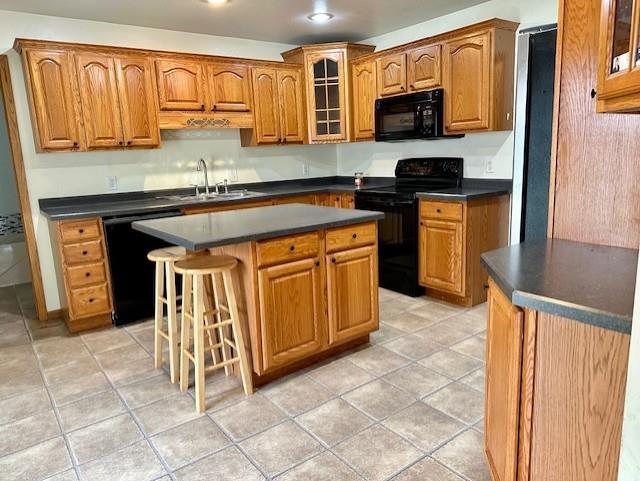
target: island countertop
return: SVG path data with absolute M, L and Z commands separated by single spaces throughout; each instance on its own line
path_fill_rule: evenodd
M 539 241 L 531 241 L 485 253 L 480 258 L 488 273 L 514 305 L 557 315 L 599 327 L 628 334 L 631 332 L 638 252 L 637 250 L 550 239 Z
M 287 204 L 283 205 L 260 207 L 230 211 L 171 217 L 132 222 L 133 229 L 161 239 L 172 244 L 184 247 L 193 251 L 256 240 L 266 239 L 304 232 L 379 220 L 384 218 L 384 214 L 380 212 L 361 210 L 343 209 L 302 204 Z

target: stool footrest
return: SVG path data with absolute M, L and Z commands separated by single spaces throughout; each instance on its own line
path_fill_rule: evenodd
M 224 321 L 219 322 L 203 326 L 205 330 L 211 330 L 228 325 L 232 324 L 233 320 L 229 319 Z
M 224 338 L 224 343 L 225 343 L 233 349 L 237 351 L 237 348 L 235 343 L 231 342 L 228 338 Z
M 231 364 L 237 363 L 241 360 L 238 356 L 233 358 L 225 361 L 222 361 L 211 366 L 207 366 L 205 369 L 205 372 L 209 372 L 222 368 Z

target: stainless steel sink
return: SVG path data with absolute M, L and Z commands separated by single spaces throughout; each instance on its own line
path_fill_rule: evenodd
M 260 192 L 244 190 L 240 190 L 234 191 L 220 193 L 216 193 L 193 195 L 186 195 L 182 196 L 178 195 L 172 196 L 161 196 L 156 198 L 158 199 L 176 201 L 215 201 L 230 200 L 262 195 Z

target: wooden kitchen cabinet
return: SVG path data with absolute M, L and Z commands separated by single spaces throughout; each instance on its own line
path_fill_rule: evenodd
M 377 247 L 372 245 L 335 252 L 326 256 L 327 275 L 328 311 L 329 343 L 331 344 L 363 336 L 378 329 L 379 320 L 378 297 L 377 287 L 378 279 Z
M 84 128 L 86 139 L 86 147 L 90 149 L 95 148 L 116 147 L 124 145 L 122 125 L 118 95 L 114 57 L 102 54 L 82 53 L 75 56 L 77 70 Z
M 407 89 L 407 74 L 406 53 L 392 53 L 378 58 L 376 62 L 377 74 L 378 97 L 382 97 L 406 93 Z
M 44 151 L 77 150 L 84 147 L 84 141 L 81 122 L 81 110 L 77 96 L 77 84 L 72 53 L 66 50 L 27 48 L 22 51 L 24 68 L 31 109 L 36 148 L 39 152 Z
M 493 281 L 489 278 L 488 309 L 488 320 L 486 346 L 485 391 L 485 428 L 484 445 L 489 468 L 494 481 L 517 481 L 519 417 L 520 402 L 524 324 L 524 314 L 522 310 L 512 305 L 505 295 L 498 289 Z
M 279 108 L 277 78 L 277 71 L 273 68 L 255 68 L 252 72 L 252 79 L 254 99 L 254 132 L 256 144 L 276 144 L 281 142 L 281 127 L 279 117 Z
M 640 2 L 636 0 L 602 0 L 598 56 L 597 97 L 597 112 L 640 112 Z
M 157 147 L 160 143 L 160 138 L 155 91 L 155 85 L 153 81 L 153 70 L 152 61 L 144 57 L 126 56 L 115 57 L 115 66 L 118 89 L 118 94 L 124 142 L 127 147 Z
M 278 69 L 277 76 L 279 117 L 282 142 L 287 143 L 303 143 L 305 139 L 304 95 L 303 72 L 299 69 Z
M 237 65 L 215 64 L 208 67 L 208 91 L 210 99 L 209 103 L 211 111 L 226 112 L 249 112 L 251 109 L 251 87 L 250 68 L 244 65 Z
M 426 288 L 428 295 L 466 306 L 471 306 L 484 302 L 486 298 L 485 285 L 487 281 L 487 274 L 480 265 L 480 255 L 484 252 L 506 246 L 508 242 L 509 218 L 509 195 L 454 202 L 424 199 L 420 199 L 419 216 L 419 283 Z
M 409 91 L 417 91 L 434 88 L 441 86 L 442 69 L 441 60 L 442 45 L 438 44 L 422 46 L 412 49 L 407 54 L 407 81 Z
M 375 135 L 375 101 L 377 97 L 377 84 L 376 63 L 372 58 L 362 61 L 355 60 L 351 65 L 351 72 L 353 103 L 353 120 L 352 124 L 354 140 L 372 140 Z
M 513 78 L 515 33 L 511 29 L 495 28 L 481 32 L 467 35 L 444 42 L 443 51 L 443 86 L 445 90 L 445 127 L 448 132 L 466 132 L 496 130 L 511 130 L 513 126 L 512 110 L 513 106 Z
M 260 311 L 264 369 L 269 370 L 293 363 L 319 351 L 323 345 L 324 301 L 324 286 L 322 276 L 322 264 L 319 258 L 310 258 L 264 268 L 259 270 Z
M 205 68 L 201 62 L 184 60 L 156 60 L 157 84 L 160 111 L 205 111 L 207 102 L 206 90 Z

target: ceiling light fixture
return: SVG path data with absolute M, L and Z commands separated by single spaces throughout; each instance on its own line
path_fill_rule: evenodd
M 333 14 L 326 12 L 318 12 L 308 15 L 308 19 L 316 23 L 325 23 L 331 20 L 334 16 Z
M 220 6 L 225 4 L 229 1 L 227 0 L 202 0 L 211 5 L 218 6 Z

